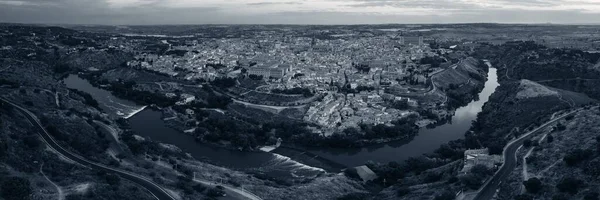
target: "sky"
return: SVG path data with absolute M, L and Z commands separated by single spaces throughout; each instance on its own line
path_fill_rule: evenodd
M 427 23 L 528 23 L 587 24 L 600 24 L 600 0 L 0 0 L 0 22 L 62 24 L 91 24 L 124 25 L 183 24 L 382 24 L 393 23 L 404 24 Z

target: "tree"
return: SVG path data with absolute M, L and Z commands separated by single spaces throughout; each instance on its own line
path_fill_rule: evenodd
M 434 200 L 454 200 L 455 198 L 455 194 L 452 192 L 448 191 L 444 191 L 444 192 L 435 196 Z
M 495 141 L 491 141 L 491 142 L 488 146 L 488 148 L 490 155 L 502 155 L 503 149 L 504 148 L 504 144 L 503 142 L 498 140 L 493 140 Z
M 0 138 L 0 161 L 6 154 L 7 150 L 7 146 L 5 142 Z
M 487 167 L 484 165 L 478 164 L 474 166 L 473 166 L 470 171 L 473 174 L 481 178 L 492 174 L 492 171 Z
M 1 195 L 5 200 L 27 200 L 31 199 L 32 190 L 30 184 L 29 180 L 19 177 L 10 177 L 6 179 L 5 179 L 0 187 Z
M 595 141 L 596 139 L 596 151 L 599 152 L 600 152 L 600 136 L 596 136 Z
M 210 188 L 207 192 L 207 196 L 212 197 L 221 197 L 225 195 L 225 192 L 223 190 L 216 187 L 212 188 Z
M 527 148 L 531 146 L 532 146 L 532 141 L 529 139 L 525 139 L 527 140 L 524 140 L 523 146 Z
M 411 192 L 409 188 L 407 187 L 399 187 L 397 190 L 397 196 L 400 197 L 404 196 L 410 193 Z
M 524 185 L 528 192 L 533 193 L 538 193 L 542 188 L 542 183 L 538 178 L 534 177 L 535 178 L 531 178 L 526 181 L 523 182 Z
M 599 197 L 598 197 L 600 194 L 598 192 L 592 191 L 591 192 L 587 192 L 584 196 L 584 200 L 599 200 Z
M 121 181 L 119 176 L 114 174 L 107 174 L 105 177 L 106 180 L 108 184 L 112 185 L 113 186 L 118 186 L 120 184 L 120 180 Z
M 569 200 L 569 196 L 563 193 L 558 193 L 560 194 L 555 194 L 552 198 L 552 200 Z
M 534 199 L 533 196 L 532 196 L 528 194 L 522 194 L 515 196 L 515 200 L 532 200 Z
M 25 137 L 24 137 L 23 141 L 26 146 L 33 149 L 36 149 L 41 146 L 42 143 L 41 142 L 37 137 L 36 135 L 30 135 Z
M 372 196 L 368 193 L 349 193 L 351 194 L 347 194 L 341 197 L 339 197 L 335 200 L 364 200 L 371 199 L 368 197 Z
M 564 177 L 557 185 L 556 187 L 560 190 L 559 191 L 568 193 L 573 195 L 578 193 L 580 186 L 581 188 L 584 184 L 585 183 L 581 180 L 574 178 L 568 177 Z
M 550 134 L 548 134 L 547 138 L 547 142 L 550 143 L 552 143 L 554 139 L 554 137 Z
M 465 185 L 467 187 L 474 190 L 478 189 L 482 184 L 482 179 L 479 177 L 472 174 L 468 174 L 460 177 L 461 183 Z
M 592 153 L 592 151 L 588 149 L 584 150 L 580 149 L 577 149 L 570 152 L 566 155 L 564 156 L 563 160 L 565 161 L 568 166 L 572 166 L 576 165 L 585 160 L 586 160 L 591 157 Z

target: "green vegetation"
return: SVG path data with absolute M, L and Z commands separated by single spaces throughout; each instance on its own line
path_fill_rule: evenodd
M 214 86 L 222 88 L 227 88 L 232 87 L 236 85 L 236 79 L 234 78 L 217 78 L 210 82 Z
M 78 90 L 73 89 L 69 89 L 70 91 L 79 95 L 83 97 L 84 98 L 84 102 L 85 104 L 95 108 L 99 109 L 99 103 L 89 94 L 85 92 Z
M 534 177 L 529 179 L 528 180 L 523 182 L 523 184 L 528 192 L 533 193 L 537 193 L 541 190 L 543 186 L 541 181 L 538 178 Z
M 591 158 L 593 154 L 593 151 L 588 149 L 582 150 L 584 149 L 578 149 L 574 150 L 565 155 L 563 159 L 568 166 L 573 166 L 578 164 L 582 162 Z
M 154 104 L 163 107 L 174 105 L 176 101 L 176 99 L 169 98 L 164 95 L 147 91 L 144 91 L 133 89 L 137 82 L 133 81 L 127 81 L 125 82 L 117 82 L 111 83 L 110 91 L 116 96 L 119 97 L 130 100 L 142 105 L 149 105 Z
M 420 63 L 423 64 L 431 64 L 432 67 L 439 67 L 441 63 L 442 63 L 446 62 L 444 58 L 437 56 L 432 56 L 434 57 L 428 56 L 420 59 Z
M 29 180 L 19 177 L 7 177 L 0 180 L 0 194 L 4 199 L 9 200 L 26 200 L 31 199 L 32 189 Z
M 578 193 L 579 189 L 585 185 L 584 181 L 575 178 L 569 177 L 563 177 L 561 181 L 558 183 L 556 187 L 557 187 L 559 191 L 568 193 L 573 195 Z
M 310 89 L 306 88 L 294 87 L 296 88 L 286 89 L 274 89 L 270 91 L 274 93 L 285 94 L 301 94 L 305 97 L 309 97 L 314 95 L 312 91 Z

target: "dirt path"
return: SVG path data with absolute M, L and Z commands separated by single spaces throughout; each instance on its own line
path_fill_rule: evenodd
M 43 169 L 43 162 L 42 165 L 40 167 L 40 172 L 48 182 L 49 182 L 56 188 L 58 197 L 56 198 L 59 200 L 63 200 L 65 199 L 65 195 L 62 188 L 58 185 L 52 181 L 44 174 Z

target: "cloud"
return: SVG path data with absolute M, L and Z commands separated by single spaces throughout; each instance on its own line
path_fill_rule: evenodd
M 186 24 L 209 23 L 275 23 L 318 24 L 389 23 L 446 23 L 469 22 L 519 22 L 596 23 L 600 16 L 600 2 L 596 0 L 0 0 L 0 21 L 7 22 L 36 23 L 69 23 L 92 24 Z
M 259 2 L 247 3 L 246 5 L 255 6 L 259 6 L 276 5 L 301 5 L 304 3 L 300 2 L 293 2 L 289 1 L 291 2 Z

